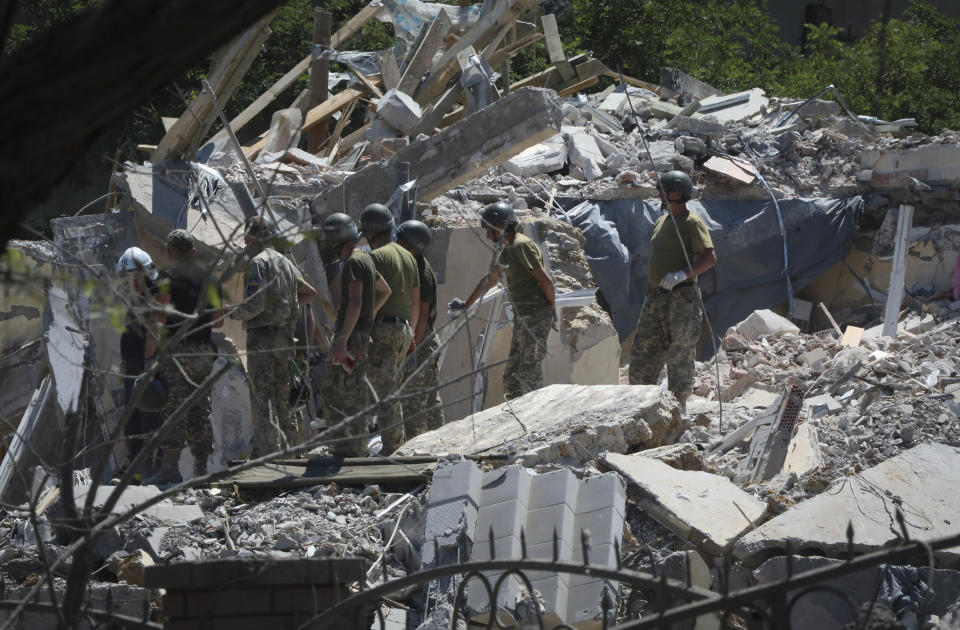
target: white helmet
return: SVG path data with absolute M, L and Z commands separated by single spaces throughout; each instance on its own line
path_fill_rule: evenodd
M 118 261 L 116 268 L 117 272 L 142 270 L 151 282 L 155 281 L 158 275 L 156 267 L 149 254 L 137 247 L 131 247 L 125 250 Z

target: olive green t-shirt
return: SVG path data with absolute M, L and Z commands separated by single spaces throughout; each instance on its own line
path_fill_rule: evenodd
M 689 271 L 677 233 L 669 213 L 665 213 L 656 222 L 651 240 L 648 282 L 648 287 L 657 287 L 665 275 L 671 272 L 681 270 Z M 703 220 L 686 209 L 682 214 L 676 217 L 676 222 L 692 266 L 700 253 L 707 249 L 712 249 L 713 245 L 709 232 Z
M 530 239 L 523 234 L 517 233 L 513 243 L 504 247 L 500 254 L 498 263 L 506 268 L 505 275 L 510 297 L 519 314 L 524 314 L 549 305 L 537 281 L 531 273 L 534 269 L 543 268 L 543 260 L 539 247 Z
M 349 302 L 349 286 L 352 281 L 360 281 L 362 285 L 362 303 L 360 315 L 351 337 L 357 337 L 364 341 L 365 347 L 365 338 L 369 335 L 373 325 L 375 296 L 375 287 L 377 276 L 377 271 L 370 255 L 360 250 L 354 250 L 343 264 L 341 272 L 341 297 L 340 306 L 335 326 L 337 331 L 341 330 Z
M 420 301 L 428 303 L 429 307 L 427 321 L 427 332 L 432 331 L 437 315 L 437 291 L 436 278 L 433 270 L 430 264 L 424 256 L 420 256 L 416 258 L 418 266 L 420 282 Z
M 389 243 L 374 250 L 370 254 L 378 272 L 384 277 L 392 292 L 387 301 L 377 314 L 378 317 L 399 317 L 411 322 L 412 318 L 411 298 L 412 288 L 420 286 L 417 262 L 413 255 L 397 243 Z

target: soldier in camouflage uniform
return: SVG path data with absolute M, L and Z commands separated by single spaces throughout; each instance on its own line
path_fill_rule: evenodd
M 317 291 L 306 282 L 295 264 L 267 244 L 273 233 L 262 216 L 247 220 L 245 236 L 246 252 L 251 257 L 245 276 L 245 300 L 233 309 L 231 316 L 244 322 L 247 333 L 247 368 L 253 419 L 253 456 L 258 457 L 301 442 L 300 430 L 289 404 L 291 385 L 291 362 L 294 357 L 294 331 L 300 307 L 316 297 Z
M 371 204 L 360 214 L 360 228 L 372 250 L 370 254 L 377 270 L 390 286 L 391 295 L 376 316 L 371 335 L 372 346 L 368 366 L 368 377 L 380 401 L 394 395 L 398 382 L 399 370 L 413 339 L 413 331 L 417 324 L 420 300 L 419 275 L 416 261 L 411 253 L 391 240 L 394 222 L 392 213 L 382 204 Z M 399 399 L 378 406 L 377 411 L 383 454 L 391 454 L 404 443 L 403 411 Z
M 326 218 L 321 226 L 320 235 L 325 254 L 341 260 L 340 270 L 331 283 L 335 305 L 338 311 L 333 342 L 320 381 L 320 390 L 326 426 L 330 428 L 334 455 L 346 457 L 358 457 L 367 455 L 366 443 L 360 436 L 367 434 L 366 418 L 359 416 L 344 424 L 345 419 L 355 416 L 370 404 L 369 388 L 366 383 L 369 342 L 376 312 L 390 295 L 389 285 L 379 276 L 370 254 L 355 248 L 360 235 L 355 222 L 347 214 L 335 213 Z
M 443 408 L 439 393 L 439 378 L 440 340 L 433 327 L 437 314 L 436 279 L 432 268 L 423 254 L 432 239 L 430 229 L 421 221 L 412 220 L 402 223 L 397 230 L 397 243 L 413 254 L 417 262 L 420 282 L 420 294 L 419 313 L 413 341 L 404 364 L 403 380 L 416 372 L 406 387 L 413 397 L 404 399 L 402 403 L 405 433 L 408 440 L 422 433 L 439 428 L 444 424 Z
M 198 315 L 197 319 L 192 321 L 174 313 L 157 312 L 154 319 L 160 324 L 156 338 L 148 336 L 146 347 L 147 356 L 153 355 L 157 343 L 161 349 L 159 374 L 166 387 L 167 395 L 161 414 L 165 422 L 187 397 L 210 375 L 217 351 L 211 339 L 211 329 L 220 325 L 220 312 L 213 309 L 208 300 L 209 288 L 212 281 L 206 269 L 197 263 L 193 237 L 186 230 L 176 229 L 167 236 L 166 247 L 172 263 L 158 272 L 156 301 L 181 313 Z M 182 482 L 178 465 L 184 442 L 188 444 L 194 459 L 194 477 L 206 474 L 208 457 L 213 453 L 213 435 L 210 417 L 210 395 L 208 391 L 171 427 L 160 442 L 163 457 L 160 468 L 154 476 L 144 480 L 145 486 Z M 186 326 L 189 333 L 181 329 Z
M 467 300 L 453 299 L 448 306 L 454 310 L 468 308 L 504 275 L 514 312 L 513 331 L 508 359 L 503 378 L 505 397 L 508 401 L 543 386 L 543 359 L 546 353 L 546 340 L 551 327 L 556 327 L 555 294 L 552 280 L 545 270 L 541 252 L 535 242 L 516 230 L 519 224 L 514 210 L 506 203 L 500 202 L 486 206 L 481 216 L 481 223 L 486 229 L 486 238 L 502 247 L 497 262 L 490 273 L 481 280 Z
M 661 176 L 661 201 L 670 209 L 655 224 L 651 242 L 648 282 L 648 291 L 631 351 L 629 377 L 631 384 L 657 384 L 662 365 L 667 364 L 668 384 L 685 412 L 685 403 L 693 389 L 694 381 L 696 346 L 700 333 L 702 315 L 696 277 L 715 266 L 717 261 L 708 229 L 701 219 L 685 207 L 691 197 L 693 188 L 689 175 L 681 171 L 670 171 Z M 688 256 L 692 263 L 692 267 L 688 265 Z

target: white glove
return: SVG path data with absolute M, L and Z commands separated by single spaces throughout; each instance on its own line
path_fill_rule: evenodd
M 687 279 L 687 275 L 685 271 L 675 271 L 667 274 L 661 279 L 659 286 L 663 289 L 670 291 L 678 284 L 686 280 Z

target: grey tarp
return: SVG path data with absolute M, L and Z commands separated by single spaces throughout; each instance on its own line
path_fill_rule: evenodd
M 719 265 L 699 278 L 706 310 L 717 336 L 758 308 L 768 308 L 787 300 L 787 287 L 783 276 L 784 248 L 776 211 L 772 200 L 725 200 L 719 201 L 689 202 L 688 207 L 708 224 Z M 614 325 L 621 339 L 625 339 L 636 327 L 646 292 L 650 237 L 656 220 L 660 216 L 659 201 L 653 204 L 638 200 L 586 201 L 568 212 L 573 224 L 581 229 L 585 238 L 585 252 L 597 284 L 610 306 Z M 859 213 L 863 205 L 861 196 L 848 199 L 794 199 L 778 201 L 786 231 L 790 278 L 795 293 L 847 255 Z

